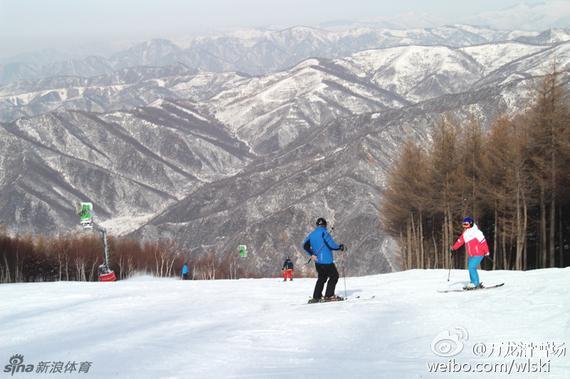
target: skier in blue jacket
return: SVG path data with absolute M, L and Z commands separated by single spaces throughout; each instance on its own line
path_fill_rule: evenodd
M 315 266 L 318 274 L 318 278 L 314 290 L 313 297 L 309 302 L 318 302 L 322 301 L 322 292 L 325 284 L 328 280 L 324 301 L 331 301 L 344 300 L 340 297 L 335 295 L 335 289 L 339 276 L 338 272 L 334 263 L 333 255 L 332 251 L 337 250 L 344 251 L 344 244 L 337 244 L 327 230 L 327 221 L 323 218 L 318 218 L 316 223 L 317 227 L 305 239 L 303 243 L 303 248 L 311 259 L 315 262 Z
M 189 276 L 189 271 L 188 264 L 185 262 L 183 265 L 181 273 L 182 279 L 183 280 L 187 280 Z

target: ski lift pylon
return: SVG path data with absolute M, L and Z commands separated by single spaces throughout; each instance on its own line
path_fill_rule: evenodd
M 80 218 L 80 224 L 86 229 L 93 229 L 93 204 L 90 202 L 78 202 L 76 206 L 76 211 Z
M 116 281 L 116 276 L 113 270 L 111 270 L 109 260 L 109 249 L 107 237 L 107 232 L 105 228 L 94 223 L 94 219 L 93 204 L 90 202 L 76 202 L 76 212 L 80 218 L 80 223 L 84 229 L 92 230 L 94 229 L 100 233 L 104 246 L 104 259 L 103 264 L 100 265 L 98 271 L 99 281 L 105 282 Z

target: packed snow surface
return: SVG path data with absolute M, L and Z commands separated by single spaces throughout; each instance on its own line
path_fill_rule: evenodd
M 453 270 L 448 284 L 446 270 L 419 270 L 372 276 L 346 278 L 346 290 L 351 301 L 307 305 L 316 279 L 299 279 L 285 283 L 280 278 L 203 281 L 187 281 L 142 277 L 111 283 L 59 282 L 0 285 L 0 373 L 15 354 L 22 354 L 24 363 L 37 366 L 39 362 L 92 362 L 89 372 L 75 375 L 84 378 L 400 378 L 450 377 L 568 378 L 570 374 L 570 296 L 570 268 L 522 272 L 480 271 L 482 281 L 489 284 L 506 282 L 504 287 L 479 291 L 438 293 L 440 289 L 461 287 L 467 280 L 467 271 Z M 546 364 L 541 372 L 500 374 L 497 369 L 514 361 L 523 364 L 529 359 Z M 429 370 L 439 363 L 443 366 L 487 364 L 491 372 L 462 374 Z M 43 377 L 35 373 L 15 373 L 14 377 Z M 344 295 L 344 282 L 341 277 L 336 294 Z M 455 345 L 441 341 L 446 334 L 455 341 Z M 521 353 L 524 345 L 527 357 L 512 357 Z

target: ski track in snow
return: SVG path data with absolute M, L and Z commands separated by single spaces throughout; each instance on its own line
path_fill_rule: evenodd
M 470 333 L 465 348 L 455 359 L 462 362 L 508 362 L 507 358 L 479 360 L 470 350 L 475 342 L 494 343 L 508 342 L 539 343 L 556 342 L 570 345 L 570 301 L 567 293 L 570 282 L 570 268 L 522 272 L 480 271 L 481 280 L 490 284 L 505 282 L 505 287 L 478 292 L 438 293 L 438 289 L 447 288 L 447 270 L 420 270 L 345 279 L 349 297 L 361 296 L 363 300 L 313 305 L 306 304 L 316 279 L 299 279 L 285 283 L 279 278 L 206 281 L 186 281 L 140 277 L 114 283 L 57 282 L 47 283 L 5 284 L 0 286 L 0 361 L 2 369 L 14 353 L 23 354 L 25 364 L 36 364 L 40 361 L 93 361 L 90 372 L 79 377 L 164 378 L 391 378 L 458 377 L 456 373 L 428 373 L 427 364 L 433 362 L 447 362 L 449 358 L 438 357 L 430 350 L 431 343 L 439 333 L 457 327 L 464 327 Z M 552 357 L 549 378 L 567 378 L 570 371 L 570 352 L 564 357 Z M 449 284 L 458 287 L 467 282 L 467 271 L 453 270 Z M 460 377 L 502 377 L 498 374 L 471 374 Z M 337 294 L 344 295 L 344 283 L 342 277 L 337 284 Z M 535 374 L 520 374 L 523 378 L 546 377 Z M 20 377 L 37 375 L 19 373 Z

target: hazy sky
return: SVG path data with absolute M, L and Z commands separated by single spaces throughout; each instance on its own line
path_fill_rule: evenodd
M 83 42 L 138 39 L 194 34 L 203 30 L 216 30 L 224 28 L 277 25 L 284 26 L 301 25 L 314 25 L 331 20 L 346 19 L 354 20 L 381 17 L 392 17 L 398 14 L 412 11 L 429 14 L 448 23 L 458 22 L 472 14 L 506 8 L 522 0 L 311 0 L 208 0 L 204 1 L 176 0 L 0 0 L 0 57 L 32 49 L 67 46 Z

